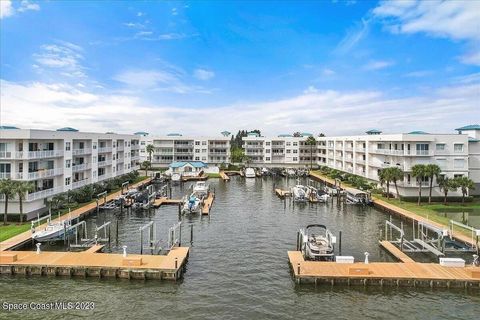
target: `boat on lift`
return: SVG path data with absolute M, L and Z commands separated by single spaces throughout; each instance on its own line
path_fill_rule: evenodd
M 348 205 L 349 204 L 354 204 L 369 205 L 373 203 L 373 202 L 369 194 L 363 191 L 355 189 L 350 188 L 346 188 L 345 191 L 346 196 Z
M 309 189 L 305 186 L 301 185 L 297 185 L 291 188 L 291 193 L 293 197 L 293 200 L 297 202 L 307 202 L 309 199 Z
M 300 237 L 301 251 L 303 255 L 306 260 L 327 261 L 334 261 L 334 246 L 336 242 L 336 237 L 329 231 L 325 225 L 319 224 L 311 224 L 305 228 L 300 230 Z
M 209 185 L 204 181 L 197 181 L 193 187 L 193 194 L 200 198 L 203 198 L 207 196 L 209 191 Z
M 286 168 L 285 172 L 287 177 L 296 177 L 297 175 L 297 173 L 295 169 L 293 168 Z
M 326 192 L 320 189 L 318 189 L 312 186 L 308 186 L 308 195 L 309 199 L 318 201 L 319 202 L 323 203 L 327 202 L 330 197 Z
M 261 174 L 262 176 L 266 176 L 270 174 L 270 172 L 267 168 L 263 167 L 261 170 Z
M 64 238 L 65 232 L 69 233 L 69 228 L 71 225 L 71 220 L 65 220 L 54 222 L 49 220 L 46 227 L 42 230 L 36 231 L 32 224 L 32 239 L 38 242 L 43 242 L 60 240 Z
M 248 178 L 254 178 L 256 177 L 256 173 L 254 169 L 250 167 L 249 167 L 245 169 L 245 177 Z
M 182 213 L 188 213 L 192 214 L 195 213 L 199 213 L 201 209 L 201 206 L 202 200 L 193 193 L 184 201 L 184 204 L 182 208 Z

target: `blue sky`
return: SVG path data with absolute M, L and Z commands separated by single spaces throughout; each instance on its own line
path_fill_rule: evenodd
M 222 2 L 78 1 L 7 1 L 1 0 L 1 121 L 3 125 L 51 129 L 66 125 L 89 131 L 107 131 L 130 132 L 142 130 L 160 134 L 172 131 L 196 134 L 216 134 L 224 129 L 233 130 L 258 128 L 269 134 L 298 131 L 323 132 L 330 134 L 354 134 L 375 126 L 389 132 L 405 132 L 417 129 L 435 132 L 450 132 L 454 127 L 480 121 L 480 2 L 472 1 L 385 2 L 369 1 Z

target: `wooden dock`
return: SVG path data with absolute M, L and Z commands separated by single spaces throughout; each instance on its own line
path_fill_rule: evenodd
M 390 242 L 385 240 L 383 241 L 379 241 L 379 244 L 384 248 L 391 254 L 400 261 L 404 263 L 415 263 L 415 261 Z
M 182 177 L 182 181 L 184 182 L 191 181 L 204 181 L 208 179 L 208 175 L 204 174 L 202 174 L 198 176 L 192 176 Z
M 31 240 L 31 236 L 32 234 L 30 230 L 24 232 L 6 240 L 0 242 L 0 251 L 4 251 L 19 246 L 24 243 Z M 86 205 L 60 217 L 52 220 L 53 222 L 57 221 L 61 221 L 68 218 L 71 219 L 79 218 L 84 215 L 96 209 L 96 205 L 95 201 L 94 201 Z M 151 182 L 151 177 L 130 186 L 130 188 L 136 188 L 142 186 Z M 113 200 L 117 197 L 121 195 L 121 191 L 118 191 L 107 196 L 106 199 L 107 202 Z M 37 229 L 42 229 L 46 227 L 47 223 L 37 226 Z
M 289 190 L 285 190 L 277 188 L 275 190 L 276 195 L 280 197 L 280 198 L 284 198 L 288 196 L 291 196 L 291 192 Z
M 180 199 L 170 199 L 166 197 L 162 197 L 154 200 L 153 206 L 157 208 L 163 205 L 177 205 L 182 204 L 182 200 Z
M 219 173 L 221 178 L 225 181 L 229 181 L 230 179 L 230 178 L 224 171 L 220 171 Z
M 342 285 L 383 286 L 431 287 L 460 288 L 473 288 L 480 289 L 480 268 L 476 267 L 445 267 L 435 263 L 418 263 L 414 262 L 406 263 L 373 262 L 368 264 L 362 263 L 355 263 L 351 264 L 345 263 L 310 261 L 305 261 L 300 251 L 288 251 L 289 263 L 293 271 L 293 276 L 298 283 L 305 282 L 314 282 L 315 284 Z
M 204 200 L 202 208 L 202 215 L 209 215 L 210 213 L 211 207 L 212 207 L 215 196 L 216 195 L 212 192 L 209 192 L 209 193 L 206 199 Z
M 310 177 L 312 177 L 316 179 L 324 182 L 328 184 L 326 185 L 332 186 L 336 186 L 336 184 L 335 180 L 325 176 L 321 174 L 319 174 L 315 172 L 311 172 L 309 173 Z
M 108 278 L 106 277 L 133 279 L 160 279 L 176 280 L 182 277 L 189 253 L 189 247 L 176 247 L 169 252 L 168 255 L 139 255 L 129 254 L 124 258 L 122 254 L 100 253 L 96 253 L 89 250 L 81 252 L 52 252 L 42 251 L 39 255 L 34 251 L 4 251 L 0 252 L 0 274 L 8 274 L 60 276 L 66 276 L 71 277 L 76 276 L 85 277 Z

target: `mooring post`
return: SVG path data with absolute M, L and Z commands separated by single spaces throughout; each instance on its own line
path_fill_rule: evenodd
M 297 266 L 297 274 L 299 277 L 300 273 L 300 263 L 298 263 Z
M 342 253 L 342 231 L 339 231 L 339 254 L 341 257 Z
M 180 222 L 181 218 L 181 205 L 179 202 L 178 207 L 178 219 Z
M 193 241 L 193 224 L 191 224 L 190 233 L 191 238 L 190 242 L 192 245 Z
M 300 232 L 297 231 L 297 237 L 296 241 L 297 239 L 296 244 L 296 250 L 299 251 L 299 244 Z
M 125 244 L 123 247 L 122 245 L 123 251 L 123 256 L 124 258 L 127 257 L 127 247 Z
M 64 230 L 64 238 L 63 236 L 64 240 L 64 245 L 65 245 L 67 241 L 66 240 L 67 236 L 66 227 L 66 223 L 64 220 L 63 224 Z
M 120 200 L 120 213 L 123 214 L 124 200 L 123 196 Z M 122 196 L 123 194 L 123 186 L 122 188 Z
M 36 254 L 40 254 L 41 252 L 41 248 L 40 250 L 41 243 L 37 243 L 36 246 L 37 247 Z
M 116 223 L 116 243 L 118 246 L 118 228 L 119 220 L 117 216 Z
M 175 269 L 179 268 L 178 267 L 178 257 L 176 257 L 175 260 Z
M 179 229 L 179 247 L 181 247 L 181 242 L 182 238 L 181 240 L 182 230 L 182 225 L 180 222 Z
M 140 253 L 143 254 L 143 229 L 141 229 L 140 232 L 141 241 L 140 242 Z

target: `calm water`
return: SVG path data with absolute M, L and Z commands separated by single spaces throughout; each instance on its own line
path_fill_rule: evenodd
M 114 319 L 121 315 L 134 319 L 278 319 L 331 317 L 335 319 L 476 319 L 480 311 L 480 293 L 460 290 L 418 290 L 391 288 L 354 288 L 305 285 L 297 286 L 292 279 L 288 268 L 287 251 L 294 249 L 297 229 L 312 223 L 324 223 L 336 234 L 342 230 L 342 254 L 355 256 L 356 260 L 363 260 L 365 251 L 370 252 L 370 261 L 392 261 L 391 257 L 378 247 L 378 241 L 387 215 L 370 208 L 331 204 L 285 206 L 273 193 L 273 183 L 271 179 L 244 180 L 237 176 L 227 183 L 213 180 L 208 182 L 216 189 L 216 198 L 210 217 L 184 218 L 183 245 L 190 244 L 189 225 L 194 224 L 194 238 L 185 276 L 181 282 L 136 281 L 105 279 L 72 279 L 5 277 L 0 278 L 0 300 L 12 302 L 47 302 L 59 300 L 80 301 L 96 301 L 95 310 L 82 312 L 28 312 L 6 313 L 0 310 L 0 318 L 42 319 L 46 318 L 59 319 L 72 316 Z M 178 208 L 165 206 L 149 214 L 124 212 L 120 218 L 118 246 L 113 245 L 110 250 L 119 252 L 122 245 L 126 244 L 130 253 L 138 253 L 140 249 L 139 227 L 151 220 L 156 222 L 159 237 L 165 240 L 168 228 L 178 221 Z M 111 218 L 112 213 L 88 218 L 89 225 L 98 224 Z M 294 185 L 296 180 L 277 180 L 277 186 Z M 187 184 L 183 189 L 175 187 L 173 192 L 175 198 L 186 192 Z M 432 257 L 420 254 L 419 259 L 429 261 Z

